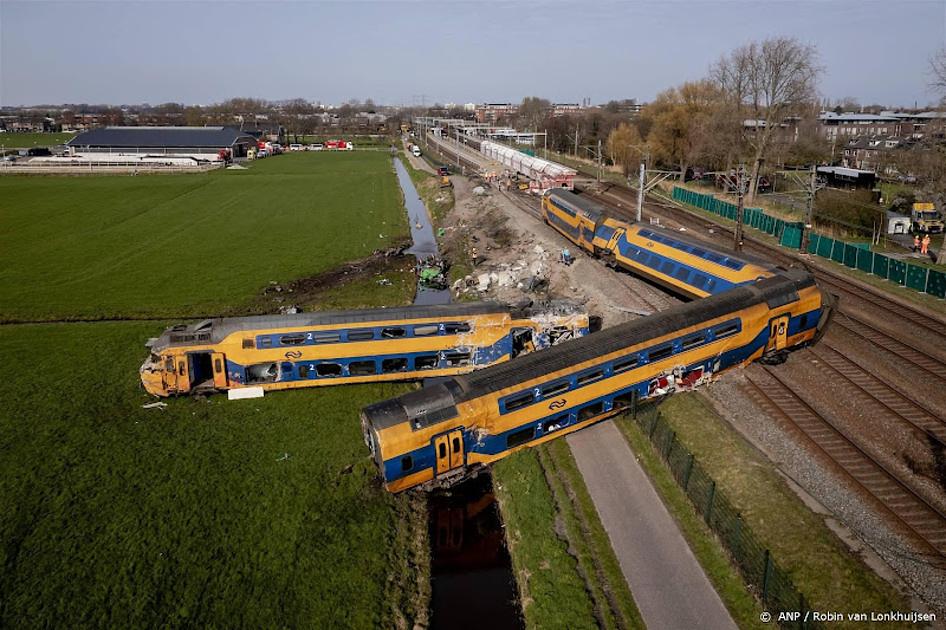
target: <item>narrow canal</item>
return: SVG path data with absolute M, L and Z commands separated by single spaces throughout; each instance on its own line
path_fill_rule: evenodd
M 523 627 L 516 598 L 517 592 L 505 539 L 498 505 L 493 494 L 491 477 L 485 473 L 446 491 L 431 492 L 428 498 L 428 523 L 431 548 L 431 629 L 492 630 L 519 629 Z M 439 252 L 430 216 L 401 160 L 394 157 L 395 170 L 402 190 L 414 245 L 406 251 L 420 261 Z M 415 301 L 417 305 L 449 304 L 452 299 L 449 288 L 440 291 L 418 286 Z

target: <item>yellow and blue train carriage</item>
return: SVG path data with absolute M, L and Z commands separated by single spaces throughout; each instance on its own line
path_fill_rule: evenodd
M 160 337 L 149 342 L 151 353 L 139 371 L 146 391 L 161 396 L 261 386 L 264 390 L 423 378 L 461 374 L 589 333 L 588 313 L 562 302 L 543 310 L 514 309 L 495 303 L 476 303 L 253 317 L 222 318 L 168 328 Z
M 676 390 L 695 387 L 721 372 L 758 360 L 781 361 L 789 351 L 814 343 L 824 331 L 833 309 L 833 298 L 818 288 L 811 276 L 802 270 L 789 270 L 763 280 L 584 337 L 538 353 L 451 379 L 363 409 L 362 418 L 363 433 L 388 490 L 396 492 L 419 485 L 450 485 L 477 467 L 487 465 L 519 449 L 533 446 L 605 419 L 633 405 L 636 400 L 661 396 Z
M 778 269 L 775 265 L 746 256 L 737 256 L 720 250 L 700 239 L 647 225 L 623 222 L 609 217 L 601 206 L 586 198 L 568 191 L 555 189 L 543 195 L 542 210 L 544 221 L 575 244 L 589 253 L 687 298 L 700 298 L 720 293 L 774 274 Z

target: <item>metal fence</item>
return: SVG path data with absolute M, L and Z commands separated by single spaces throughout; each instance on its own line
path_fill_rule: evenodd
M 724 544 L 750 590 L 760 601 L 776 622 L 779 612 L 800 612 L 795 622 L 781 622 L 781 627 L 811 629 L 823 628 L 821 624 L 805 619 L 810 608 L 803 594 L 797 589 L 788 573 L 778 566 L 771 553 L 758 539 L 751 529 L 714 481 L 685 446 L 677 440 L 675 432 L 662 417 L 655 403 L 643 403 L 636 406 L 631 416 L 651 442 L 668 467 L 678 484 L 706 523 Z
M 807 249 L 808 253 L 832 260 L 844 265 L 941 299 L 946 299 L 946 272 L 911 263 L 892 257 L 870 251 L 868 243 L 850 243 L 811 231 Z M 785 221 L 771 216 L 756 208 L 745 208 L 744 213 L 744 223 L 777 237 L 781 245 L 795 249 L 800 248 L 803 223 Z M 736 206 L 713 196 L 699 193 L 675 186 L 672 195 L 672 199 L 695 206 L 731 220 L 736 219 Z

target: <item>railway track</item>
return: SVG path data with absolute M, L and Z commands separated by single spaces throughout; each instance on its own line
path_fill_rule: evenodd
M 946 567 L 946 515 L 904 483 L 887 467 L 860 447 L 851 437 L 820 414 L 803 399 L 771 368 L 762 367 L 766 378 L 761 384 L 757 375 L 747 377 L 749 397 L 774 417 L 780 418 L 802 436 L 860 490 L 869 496 L 924 548 L 923 557 L 932 564 Z

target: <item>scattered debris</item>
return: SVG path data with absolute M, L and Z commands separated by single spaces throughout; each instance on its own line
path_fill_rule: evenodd
M 377 284 L 383 286 L 389 286 L 392 284 L 390 280 L 386 278 L 379 278 L 381 279 L 377 280 Z
M 282 314 L 296 314 L 300 312 L 298 307 L 294 305 L 288 305 L 284 306 L 280 306 L 278 311 Z
M 276 459 L 277 462 L 282 461 L 286 461 L 290 459 L 290 455 L 288 452 L 284 452 L 280 457 Z
M 262 398 L 264 395 L 264 391 L 262 387 L 243 387 L 245 388 L 229 389 L 228 392 L 228 400 L 237 400 L 257 398 Z
M 486 194 L 486 190 L 484 187 L 480 186 L 475 186 L 472 191 L 473 195 L 478 196 L 485 196 Z
M 227 168 L 227 170 L 247 170 L 247 168 L 246 167 L 239 164 L 232 164 L 225 168 Z
M 168 405 L 164 402 L 159 401 L 142 405 L 142 409 L 165 409 Z

